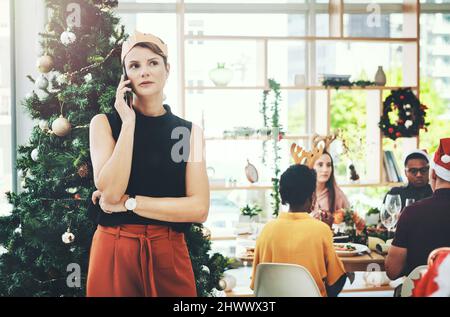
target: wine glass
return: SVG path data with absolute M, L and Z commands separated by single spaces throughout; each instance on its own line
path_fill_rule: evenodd
M 399 212 L 397 212 L 391 213 L 387 207 L 383 206 L 380 211 L 380 218 L 381 222 L 383 225 L 388 231 L 388 235 L 389 237 L 390 233 L 394 231 L 393 229 L 396 225 L 399 217 Z
M 402 208 L 402 204 L 400 195 L 396 194 L 397 195 L 388 194 L 386 197 L 385 203 L 385 207 L 388 212 L 392 214 L 399 214 Z

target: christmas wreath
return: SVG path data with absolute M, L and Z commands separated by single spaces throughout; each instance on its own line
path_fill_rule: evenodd
M 419 135 L 419 129 L 425 129 L 426 132 L 429 123 L 425 123 L 425 119 L 427 106 L 421 104 L 419 100 L 409 87 L 404 89 L 392 90 L 390 95 L 385 99 L 383 106 L 383 113 L 380 119 L 379 126 L 385 136 L 394 140 L 400 137 L 411 137 Z

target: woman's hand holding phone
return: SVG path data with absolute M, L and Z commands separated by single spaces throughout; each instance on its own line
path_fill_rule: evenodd
M 122 75 L 120 82 L 116 91 L 115 108 L 119 114 L 123 124 L 127 124 L 130 123 L 134 124 L 135 122 L 136 115 L 131 102 L 129 106 L 125 100 L 125 93 L 133 91 L 128 85 L 132 82 L 129 80 L 124 80 L 124 75 Z

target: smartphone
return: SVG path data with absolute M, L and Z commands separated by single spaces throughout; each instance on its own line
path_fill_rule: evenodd
M 127 104 L 131 109 L 132 107 L 132 92 L 128 91 L 126 92 L 125 93 L 125 97 L 124 97 Z M 126 71 L 125 65 L 124 64 L 123 69 L 124 81 L 128 80 L 128 77 Z M 126 87 L 131 88 L 131 84 L 127 84 Z

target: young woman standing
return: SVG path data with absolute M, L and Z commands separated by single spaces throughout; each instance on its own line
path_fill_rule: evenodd
M 117 89 L 115 105 L 116 112 L 111 114 L 99 114 L 92 119 L 90 127 L 90 148 L 96 188 L 92 198 L 101 208 L 97 216 L 98 226 L 92 241 L 87 283 L 87 296 L 196 296 L 196 287 L 192 267 L 183 232 L 189 228 L 189 222 L 201 223 L 206 220 L 209 208 L 209 187 L 204 156 L 204 142 L 203 133 L 199 127 L 173 114 L 169 106 L 163 103 L 163 90 L 171 68 L 167 61 L 168 53 L 166 44 L 153 35 L 136 32 L 122 46 L 121 59 L 128 81 L 123 75 Z M 135 94 L 130 106 L 124 100 L 125 93 L 131 91 Z

